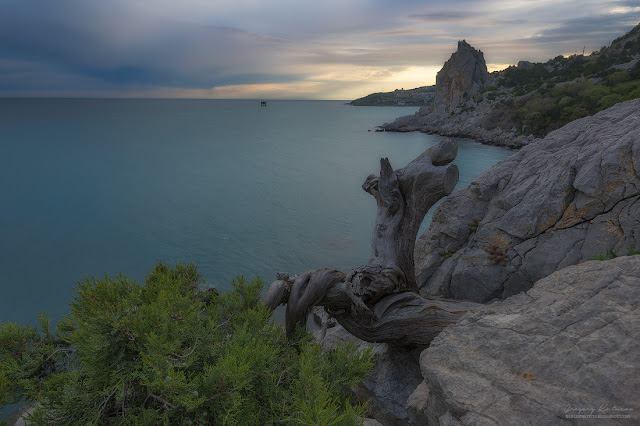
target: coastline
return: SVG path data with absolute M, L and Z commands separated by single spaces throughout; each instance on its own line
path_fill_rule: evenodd
M 522 143 L 515 137 L 511 137 L 508 135 L 505 139 L 485 137 L 477 133 L 470 133 L 462 131 L 446 131 L 434 129 L 399 129 L 385 128 L 384 125 L 376 128 L 375 132 L 394 132 L 401 133 L 418 132 L 433 135 L 455 138 L 471 139 L 483 145 L 500 147 L 514 150 L 518 150 L 528 144 L 530 142 Z M 536 140 L 535 138 L 530 141 Z
M 385 123 L 379 126 L 375 131 L 410 132 L 419 132 L 449 137 L 469 138 L 485 145 L 504 147 L 512 149 L 518 149 L 540 139 L 532 135 L 516 135 L 516 129 L 506 131 L 497 126 L 491 129 L 487 128 L 486 123 L 487 117 L 493 114 L 499 114 L 498 110 L 492 110 L 488 106 L 472 113 L 464 112 L 446 117 L 436 113 L 433 107 L 422 108 L 414 114 L 400 117 L 390 123 Z

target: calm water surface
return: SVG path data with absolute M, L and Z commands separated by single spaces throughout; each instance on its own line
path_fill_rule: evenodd
M 367 262 L 376 201 L 359 187 L 370 173 L 378 173 L 379 157 L 388 157 L 395 169 L 403 166 L 441 138 L 418 133 L 374 133 L 375 126 L 416 111 L 412 108 L 349 107 L 338 101 L 273 101 L 262 109 L 257 101 L 180 100 L 0 100 L 0 322 L 34 322 L 35 315 L 45 309 L 54 319 L 67 312 L 75 284 L 84 277 L 120 273 L 140 281 L 156 262 L 195 262 L 210 284 L 226 290 L 230 279 L 241 273 L 248 278 L 260 276 L 271 282 L 276 271 L 299 273 L 309 269 L 329 267 L 346 271 Z M 461 173 L 459 187 L 468 185 L 477 175 L 513 152 L 461 139 L 457 163 Z

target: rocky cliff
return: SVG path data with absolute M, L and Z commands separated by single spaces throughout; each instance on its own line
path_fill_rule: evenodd
M 499 125 L 501 120 L 504 121 L 505 111 L 507 107 L 505 103 L 489 101 L 484 89 L 487 85 L 495 83 L 496 78 L 488 73 L 483 53 L 462 40 L 458 44 L 458 48 L 437 74 L 436 79 L 436 90 L 433 104 L 422 108 L 414 115 L 400 117 L 393 122 L 384 124 L 379 128 L 386 131 L 397 131 L 401 132 L 418 131 L 456 137 L 470 137 L 484 143 L 520 148 L 536 138 L 532 136 L 517 135 L 515 129 L 506 131 Z
M 418 239 L 415 252 L 416 270 L 421 293 L 426 296 L 439 296 L 483 302 L 505 298 L 529 289 L 536 281 L 563 267 L 583 262 L 610 251 L 625 255 L 628 249 L 640 250 L 640 99 L 618 104 L 598 114 L 575 121 L 550 134 L 544 139 L 527 146 L 481 175 L 467 188 L 456 192 L 443 201 L 434 213 L 431 225 Z
M 464 101 L 480 92 L 485 85 L 489 78 L 486 63 L 482 52 L 473 48 L 464 39 L 458 43 L 457 50 L 444 65 L 442 69 L 437 73 L 436 80 L 436 90 L 434 102 L 435 110 L 440 114 L 450 113 Z

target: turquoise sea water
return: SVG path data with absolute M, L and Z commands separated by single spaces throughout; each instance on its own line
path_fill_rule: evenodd
M 140 281 L 156 262 L 195 262 L 210 284 L 225 290 L 230 279 L 241 273 L 249 279 L 260 275 L 270 282 L 278 270 L 295 274 L 310 269 L 328 267 L 345 270 L 367 263 L 376 202 L 359 187 L 370 173 L 378 173 L 379 157 L 388 157 L 395 169 L 403 166 L 441 138 L 418 133 L 374 133 L 375 126 L 413 112 L 415 108 L 351 107 L 340 101 L 272 101 L 263 109 L 257 101 L 199 100 L 22 100 L 0 99 L 0 321 L 33 322 L 36 314 L 45 309 L 54 319 L 67 312 L 76 282 L 87 276 L 122 273 Z M 457 163 L 461 172 L 460 186 L 464 186 L 496 162 L 509 156 L 512 151 L 461 140 Z

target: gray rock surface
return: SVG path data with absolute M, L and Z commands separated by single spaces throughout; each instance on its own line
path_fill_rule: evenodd
M 516 133 L 515 129 L 505 130 L 495 123 L 505 114 L 506 104 L 499 101 L 491 101 L 485 100 L 478 103 L 468 101 L 473 105 L 473 109 L 463 110 L 465 108 L 457 108 L 457 113 L 444 116 L 434 111 L 434 106 L 424 107 L 413 115 L 400 117 L 393 122 L 383 124 L 380 128 L 385 131 L 409 132 L 418 131 L 430 134 L 436 134 L 444 136 L 471 138 L 481 143 L 512 148 L 520 148 L 539 139 L 531 135 L 520 135 Z
M 409 414 L 406 408 L 407 400 L 414 390 L 422 381 L 419 363 L 420 349 L 408 351 L 391 347 L 386 344 L 373 344 L 357 339 L 339 325 L 328 329 L 325 336 L 321 338 L 320 331 L 316 332 L 316 337 L 326 349 L 333 347 L 338 343 L 352 342 L 359 349 L 373 346 L 375 367 L 369 376 L 355 387 L 354 391 L 360 401 L 368 401 L 368 415 L 385 426 L 400 426 L 408 424 L 410 420 Z
M 510 296 L 528 289 L 538 280 L 563 267 L 583 262 L 611 250 L 618 254 L 626 254 L 628 249 L 640 250 L 640 99 L 618 104 L 593 116 L 577 120 L 551 133 L 545 138 L 527 146 L 478 177 L 470 186 L 451 195 L 435 210 L 430 228 L 420 236 L 416 245 L 415 258 L 418 283 L 422 294 L 485 302 Z
M 420 363 L 424 381 L 409 398 L 408 409 L 413 424 L 470 425 L 640 424 L 640 256 L 627 256 L 604 262 L 593 261 L 565 268 L 536 283 L 532 289 L 501 302 L 491 304 L 468 314 L 458 323 L 445 329 L 420 356 Z M 574 416 L 594 415 L 599 418 L 570 418 Z
M 434 103 L 436 111 L 440 113 L 448 113 L 467 99 L 480 92 L 489 78 L 485 60 L 482 52 L 473 48 L 464 40 L 458 42 L 458 48 L 437 74 L 436 79 L 436 89 Z

